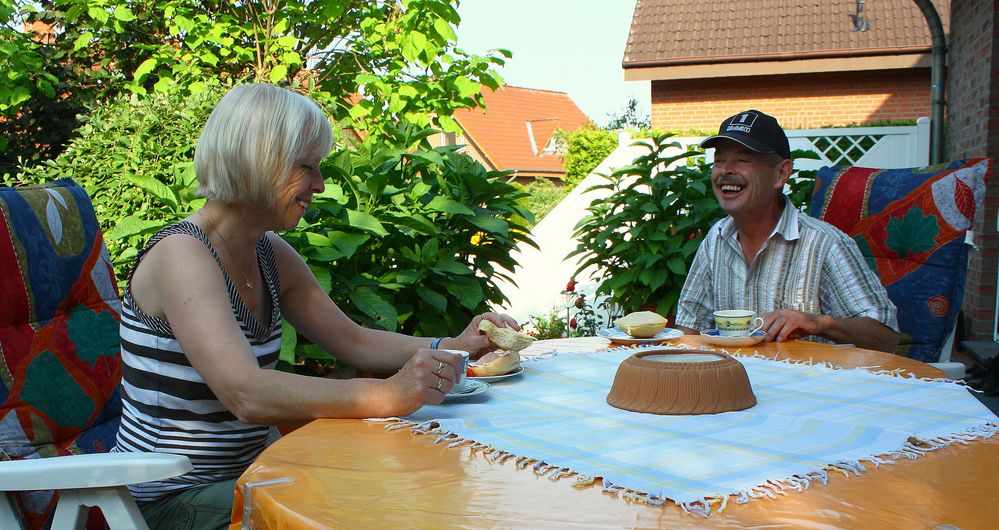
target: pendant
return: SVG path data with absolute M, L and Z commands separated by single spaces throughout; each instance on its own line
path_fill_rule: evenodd
M 248 289 L 253 290 L 254 287 L 248 279 L 245 279 L 245 285 Z

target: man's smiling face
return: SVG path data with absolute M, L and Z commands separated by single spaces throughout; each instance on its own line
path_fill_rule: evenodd
M 714 162 L 712 168 L 712 181 L 714 193 L 722 209 L 735 218 L 746 218 L 753 215 L 766 216 L 775 206 L 781 203 L 780 198 L 783 187 L 790 174 L 791 162 L 771 153 L 760 153 L 752 150 L 735 141 L 720 138 L 715 145 Z

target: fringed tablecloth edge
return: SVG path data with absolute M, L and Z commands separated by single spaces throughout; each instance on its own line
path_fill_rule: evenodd
M 803 474 L 795 474 L 780 480 L 772 479 L 747 490 L 718 494 L 690 500 L 677 500 L 669 497 L 662 492 L 652 493 L 616 485 L 602 477 L 585 475 L 569 468 L 551 464 L 528 456 L 520 456 L 458 435 L 441 428 L 435 419 L 418 422 L 397 418 L 377 418 L 369 421 L 388 422 L 384 429 L 391 430 L 409 428 L 413 433 L 423 435 L 436 435 L 435 444 L 447 443 L 449 448 L 468 447 L 473 455 L 479 451 L 489 462 L 502 464 L 513 458 L 518 469 L 531 468 L 535 474 L 557 481 L 567 477 L 576 476 L 573 487 L 591 487 L 600 479 L 603 491 L 632 502 L 641 502 L 654 506 L 661 506 L 670 501 L 687 513 L 708 517 L 716 504 L 718 513 L 723 512 L 732 498 L 740 505 L 755 499 L 766 498 L 774 499 L 788 494 L 788 490 L 799 493 L 809 488 L 813 482 L 821 482 L 824 486 L 828 485 L 829 472 L 839 472 L 848 477 L 852 475 L 859 477 L 866 471 L 865 462 L 876 467 L 892 464 L 901 459 L 913 459 L 955 443 L 966 445 L 971 441 L 986 439 L 999 432 L 999 423 L 984 423 L 955 434 L 928 439 L 911 438 L 898 450 L 854 460 L 847 460 L 829 464 L 823 468 Z

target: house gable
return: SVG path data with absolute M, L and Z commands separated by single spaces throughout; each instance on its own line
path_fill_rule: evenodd
M 565 172 L 561 158 L 554 150 L 554 136 L 557 129 L 572 131 L 582 126 L 590 121 L 566 93 L 508 86 L 504 86 L 495 91 L 484 89 L 485 109 L 460 109 L 452 116 L 464 132 L 454 140 L 467 145 L 466 150 L 491 169 L 514 171 L 514 177 L 523 179 L 537 177 L 564 178 Z

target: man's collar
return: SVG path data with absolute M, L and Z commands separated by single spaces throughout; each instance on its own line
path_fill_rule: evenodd
M 774 230 L 774 234 L 780 234 L 785 240 L 790 241 L 800 238 L 799 227 L 799 211 L 786 195 L 783 197 L 784 205 L 784 210 Z
M 796 240 L 800 237 L 799 226 L 799 213 L 797 209 L 785 194 L 783 198 L 784 209 L 771 235 L 779 234 L 784 239 L 788 241 Z M 724 239 L 736 238 L 737 230 L 735 223 L 731 216 L 727 216 L 718 227 L 720 237 Z

